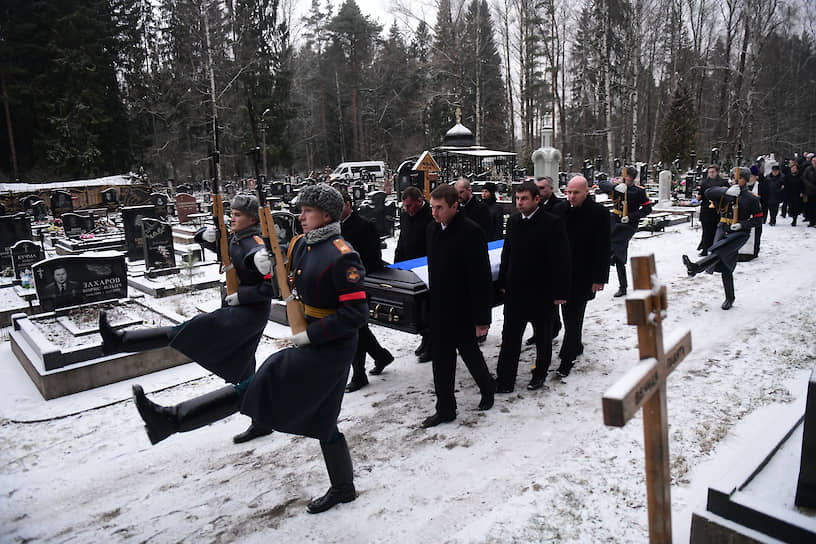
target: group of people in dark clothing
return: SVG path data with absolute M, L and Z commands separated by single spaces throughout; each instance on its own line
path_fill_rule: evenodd
M 291 240 L 286 262 L 276 263 L 261 238 L 257 199 L 245 194 L 233 199 L 229 253 L 240 282 L 237 292 L 226 295 L 221 308 L 172 327 L 118 331 L 100 314 L 100 330 L 105 354 L 174 347 L 225 380 L 230 385 L 174 406 L 161 406 L 149 400 L 141 386 L 133 386 L 134 401 L 153 445 L 174 434 L 199 428 L 239 411 L 251 417 L 252 424 L 234 440 L 239 443 L 278 431 L 318 438 L 331 483 L 327 493 L 309 503 L 306 510 L 315 514 L 356 498 L 349 446 L 336 424 L 344 394 L 366 387 L 365 357 L 371 356 L 375 364 L 368 374 L 379 375 L 395 358 L 378 341 L 367 325 L 368 307 L 362 281 L 366 273 L 382 269 L 381 242 L 374 224 L 358 215 L 348 194 L 322 183 L 302 188 L 299 197 L 303 234 Z M 644 189 L 635 184 L 636 169 L 625 169 L 620 183 L 600 182 L 598 190 L 608 194 L 613 204 L 609 211 L 590 195 L 590 182 L 575 175 L 566 186 L 566 200 L 556 197 L 553 180 L 545 177 L 518 185 L 514 194 L 516 210 L 504 224 L 505 213 L 496 199 L 496 185 L 487 182 L 478 200 L 467 178 L 435 187 L 428 202 L 416 187 L 404 188 L 395 262 L 427 256 L 430 303 L 429 324 L 415 353 L 421 362 L 432 361 L 436 408 L 420 425 L 429 428 L 456 419 L 455 376 L 457 351 L 480 390 L 479 411 L 492 409 L 496 395 L 514 392 L 524 331 L 528 322 L 533 324 L 536 355 L 528 390 L 542 388 L 552 363 L 552 339 L 564 325 L 557 375 L 567 377 L 584 349 L 582 331 L 587 303 L 608 283 L 610 265 L 616 268 L 620 285 L 615 297 L 627 294 L 626 264 L 628 243 L 652 205 Z M 702 235 L 698 262 L 682 256 L 690 277 L 704 271 L 721 273 L 726 298 L 721 307 L 726 311 L 735 303 L 733 276 L 739 249 L 747 240 L 751 229 L 763 223 L 765 207 L 774 226 L 779 208 L 795 222 L 801 210 L 811 226 L 816 226 L 816 156 L 804 166 L 793 162 L 786 172 L 775 166 L 758 186 L 764 202 L 749 189 L 757 174 L 743 168 L 732 173 L 737 182 L 730 187 L 713 165 L 700 187 Z M 293 347 L 274 352 L 256 369 L 255 353 L 268 318 L 273 289 L 269 282 L 275 266 L 285 266 L 293 295 L 299 299 L 308 327 L 290 336 Z M 504 319 L 495 380 L 478 345 L 490 329 L 493 301 L 498 295 L 503 303 Z M 498 276 L 494 283 L 487 243 L 503 238 Z M 195 236 L 205 247 L 214 247 L 217 232 L 210 226 Z

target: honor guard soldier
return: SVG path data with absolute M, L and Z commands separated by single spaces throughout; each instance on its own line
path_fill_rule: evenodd
M 719 219 L 716 207 L 712 202 L 705 197 L 705 192 L 712 187 L 728 187 L 728 181 L 720 176 L 720 170 L 718 164 L 711 164 L 708 169 L 706 178 L 702 180 L 698 188 L 698 199 L 700 202 L 699 218 L 702 229 L 701 239 L 697 249 L 700 250 L 699 256 L 706 256 L 710 247 L 713 243 Z
M 652 204 L 644 188 L 639 186 L 634 183 L 638 170 L 631 166 L 624 169 L 622 182 L 616 184 L 610 181 L 603 181 L 599 183 L 599 189 L 608 194 L 614 203 L 611 213 L 611 264 L 616 266 L 619 283 L 619 290 L 612 296 L 619 297 L 626 295 L 628 284 L 626 274 L 626 264 L 628 256 L 628 244 L 638 228 L 639 222 L 652 211 Z
M 356 349 L 358 329 L 367 321 L 368 307 L 362 284 L 364 270 L 358 254 L 341 238 L 339 221 L 344 201 L 338 191 L 323 183 L 303 188 L 299 194 L 300 218 L 304 234 L 291 242 L 288 272 L 293 288 L 303 307 L 308 327 L 290 338 L 295 347 L 281 350 L 268 357 L 251 379 L 236 386 L 228 386 L 172 407 L 159 406 L 146 398 L 140 388 L 134 388 L 135 402 L 153 444 L 175 433 L 196 429 L 240 411 L 266 427 L 280 431 L 319 439 L 331 484 L 327 494 L 308 503 L 307 510 L 311 513 L 323 512 L 337 504 L 353 501 L 356 497 L 351 459 L 344 435 L 336 427 L 353 355 Z
M 761 224 L 763 215 L 758 197 L 751 193 L 746 187 L 750 175 L 748 169 L 739 169 L 737 183 L 729 187 L 711 187 L 706 192 L 706 197 L 716 205 L 720 219 L 713 245 L 709 248 L 709 255 L 693 263 L 685 254 L 682 260 L 687 268 L 689 276 L 693 276 L 703 271 L 710 273 L 717 271 L 721 273 L 725 295 L 725 299 L 721 307 L 724 311 L 730 309 L 733 305 L 735 298 L 733 275 L 738 259 L 739 250 L 749 239 L 750 229 Z
M 231 202 L 229 253 L 230 260 L 236 271 L 239 283 L 238 291 L 224 298 L 222 307 L 212 312 L 198 315 L 174 327 L 164 327 L 118 331 L 109 326 L 105 312 L 100 312 L 99 325 L 105 354 L 151 350 L 171 346 L 216 375 L 233 384 L 239 384 L 247 380 L 254 374 L 256 365 L 255 353 L 269 316 L 273 287 L 263 278 L 272 270 L 272 262 L 264 248 L 258 213 L 258 201 L 254 195 L 239 194 Z M 216 230 L 213 225 L 199 230 L 194 239 L 208 249 L 216 251 Z M 247 430 L 234 437 L 235 444 L 272 433 L 272 429 L 262 427 L 254 422 Z

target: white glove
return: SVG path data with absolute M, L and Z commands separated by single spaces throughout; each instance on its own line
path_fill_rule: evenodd
M 226 295 L 225 300 L 228 306 L 236 306 L 240 305 L 238 294 L 239 293 L 233 293 L 233 294 Z
M 210 243 L 214 243 L 216 240 L 217 232 L 214 226 L 210 225 L 205 228 L 205 229 L 201 236 L 203 240 Z
M 302 331 L 290 337 L 291 342 L 297 347 L 303 347 L 310 344 L 310 340 L 308 336 L 307 331 Z
M 628 187 L 626 183 L 619 183 L 614 187 L 614 191 L 619 192 L 617 193 L 625 194 L 627 191 Z
M 631 219 L 627 216 L 623 216 L 621 219 L 621 223 L 628 224 L 630 220 Z
M 738 231 L 742 229 L 743 227 L 744 226 L 740 223 L 734 223 L 730 225 L 730 230 L 733 231 Z
M 729 186 L 725 194 L 729 196 L 733 196 L 734 197 L 739 196 L 741 189 L 738 184 L 734 184 L 734 185 Z
M 265 276 L 271 273 L 274 262 L 269 253 L 265 248 L 255 251 L 253 258 L 254 264 L 259 273 Z

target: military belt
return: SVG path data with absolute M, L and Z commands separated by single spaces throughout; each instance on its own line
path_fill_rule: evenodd
M 304 312 L 306 316 L 313 318 L 324 318 L 328 316 L 332 315 L 336 313 L 336 308 L 320 308 L 304 304 L 303 303 Z

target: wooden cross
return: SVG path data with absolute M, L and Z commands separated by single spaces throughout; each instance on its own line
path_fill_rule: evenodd
M 611 426 L 623 427 L 642 406 L 643 411 L 646 475 L 650 542 L 671 544 L 672 540 L 671 518 L 670 481 L 666 392 L 666 380 L 669 375 L 691 350 L 691 334 L 688 329 L 673 337 L 668 349 L 664 350 L 662 323 L 667 306 L 666 287 L 657 281 L 654 255 L 631 258 L 634 291 L 626 300 L 628 324 L 637 326 L 640 361 L 603 395 L 604 424 Z

